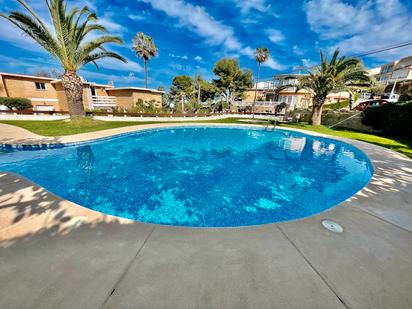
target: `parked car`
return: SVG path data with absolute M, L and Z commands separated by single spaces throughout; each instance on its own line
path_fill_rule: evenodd
M 380 106 L 392 103 L 387 99 L 372 99 L 370 100 L 366 100 L 358 104 L 355 108 L 357 110 L 362 111 L 369 107 L 375 107 Z

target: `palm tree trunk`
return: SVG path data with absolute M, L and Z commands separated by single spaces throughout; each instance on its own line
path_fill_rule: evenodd
M 349 100 L 349 110 L 352 110 L 353 109 L 354 101 L 354 97 L 352 92 L 350 90 L 349 95 L 350 93 Z
M 202 102 L 200 102 L 201 98 L 200 94 L 201 95 L 200 81 L 198 81 L 198 104 L 200 107 L 200 103 Z
M 257 97 L 257 89 L 259 80 L 260 72 L 260 68 L 261 64 L 262 63 L 258 62 L 258 72 L 256 82 L 255 88 L 255 92 L 254 99 L 252 107 L 252 118 L 254 118 L 255 114 L 255 105 Z
M 144 63 L 145 75 L 145 88 L 148 89 L 148 71 L 147 62 L 145 59 Z
M 321 125 L 321 122 L 322 108 L 325 101 L 325 98 L 322 96 L 315 96 L 313 100 L 313 103 L 312 112 L 310 124 L 315 125 Z
M 80 77 L 74 72 L 65 72 L 61 79 L 67 100 L 69 113 L 71 118 L 76 117 L 80 117 L 85 116 L 85 111 L 83 103 L 83 83 Z

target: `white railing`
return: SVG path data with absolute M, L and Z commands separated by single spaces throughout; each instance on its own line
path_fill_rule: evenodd
M 112 96 L 92 96 L 92 103 L 94 108 L 116 107 L 117 105 L 116 101 L 116 97 Z
M 263 101 L 256 101 L 255 104 L 256 107 L 272 107 L 272 108 L 282 103 L 283 102 Z M 253 106 L 253 101 L 235 101 L 234 103 L 233 101 L 233 106 L 242 107 Z

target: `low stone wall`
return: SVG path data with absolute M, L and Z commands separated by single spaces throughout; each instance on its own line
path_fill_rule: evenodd
M 330 111 L 325 111 L 322 116 L 322 124 L 326 126 L 330 126 L 338 124 L 333 128 L 341 128 L 370 133 L 376 132 L 373 127 L 362 124 L 361 119 L 361 112 L 357 111 L 346 112 Z M 339 124 L 338 123 L 344 121 Z
M 373 129 L 373 127 L 362 124 L 361 119 L 361 113 L 358 111 L 349 111 L 345 112 L 328 110 L 324 110 L 322 114 L 322 125 L 329 126 L 337 124 L 339 125 L 334 126 L 334 128 L 339 128 L 357 131 L 369 133 L 376 133 L 377 131 Z M 299 111 L 301 118 L 301 122 L 309 122 L 311 115 L 311 111 Z M 342 123 L 338 124 L 338 122 L 344 121 Z M 353 116 L 353 118 L 349 118 Z M 345 119 L 349 119 L 345 121 Z

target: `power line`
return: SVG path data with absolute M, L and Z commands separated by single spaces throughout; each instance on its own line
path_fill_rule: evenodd
M 407 46 L 412 45 L 412 41 L 408 41 L 406 42 L 400 43 L 393 45 L 385 47 L 380 48 L 366 52 L 359 54 L 351 56 L 352 57 L 362 57 L 378 53 L 395 49 L 401 48 Z
M 386 51 L 392 50 L 412 45 L 412 41 L 408 41 L 406 42 L 398 43 L 393 45 L 376 49 L 372 50 L 362 53 L 350 56 L 351 57 L 359 58 L 374 54 L 379 53 Z M 304 68 L 308 69 L 308 67 L 301 66 L 297 66 L 296 68 L 295 66 L 295 72 L 297 68 L 298 69 Z M 269 80 L 273 78 L 273 76 L 271 77 L 266 79 L 267 80 Z M 265 78 L 262 78 L 259 80 L 264 81 L 265 81 Z

